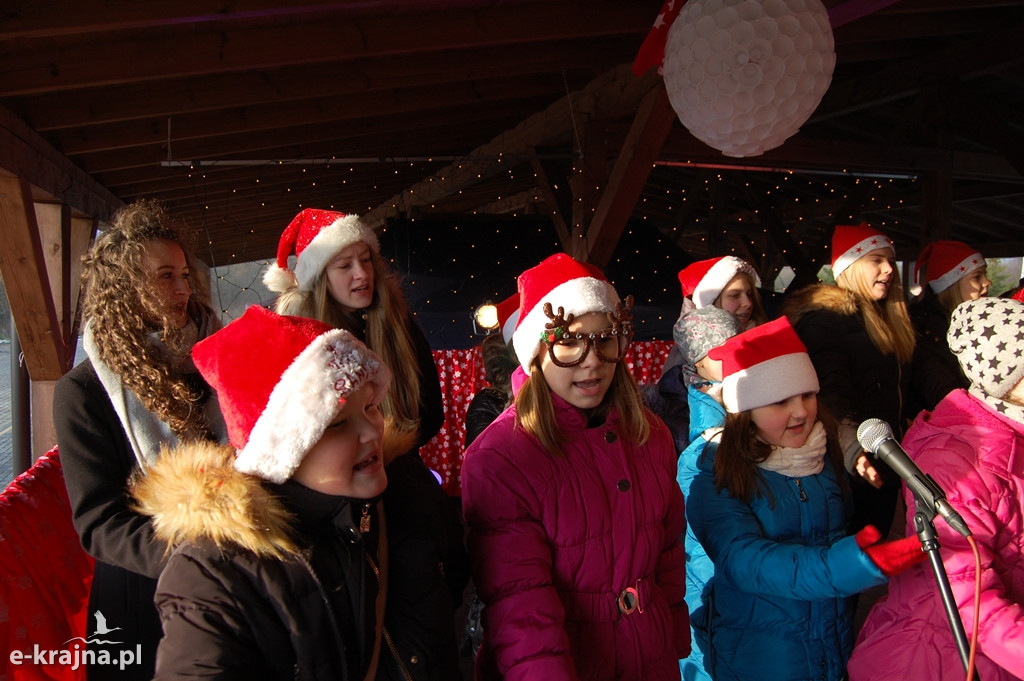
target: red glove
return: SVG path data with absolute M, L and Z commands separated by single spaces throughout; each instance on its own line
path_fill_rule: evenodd
M 885 542 L 880 542 L 880 533 L 874 526 L 868 525 L 856 534 L 855 539 L 858 545 L 885 575 L 891 577 L 922 561 L 927 557 L 921 546 L 920 541 L 915 535 L 897 540 Z

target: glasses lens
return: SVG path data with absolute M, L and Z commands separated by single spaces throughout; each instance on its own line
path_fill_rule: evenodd
M 572 337 L 559 340 L 549 346 L 552 359 L 558 364 L 565 366 L 575 364 L 582 360 L 587 346 L 588 340 L 585 338 L 579 338 Z
M 624 356 L 630 340 L 626 334 L 606 332 L 596 336 L 593 341 L 595 349 L 600 357 L 606 361 L 617 361 Z

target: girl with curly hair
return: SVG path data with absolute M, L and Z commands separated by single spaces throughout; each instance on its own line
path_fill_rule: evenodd
M 194 262 L 183 246 L 177 229 L 159 203 L 143 200 L 123 208 L 82 259 L 84 346 L 87 358 L 57 382 L 54 399 L 54 420 L 67 489 L 72 506 L 74 523 L 86 551 L 96 559 L 88 612 L 96 614 L 98 629 L 119 627 L 117 634 L 99 637 L 119 644 L 124 651 L 115 651 L 109 643 L 92 646 L 116 658 L 123 653 L 138 657 L 125 667 L 94 665 L 87 669 L 88 678 L 151 678 L 161 628 L 153 602 L 156 580 L 165 562 L 166 545 L 154 539 L 151 521 L 131 509 L 125 485 L 135 471 L 145 472 L 159 457 L 161 449 L 181 442 L 220 438 L 225 430 L 216 399 L 190 360 L 191 346 L 220 327 L 201 287 L 193 285 Z

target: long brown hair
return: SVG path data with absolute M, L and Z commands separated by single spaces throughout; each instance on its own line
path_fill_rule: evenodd
M 295 315 L 314 318 L 337 328 L 342 328 L 364 338 L 366 345 L 377 353 L 392 371 L 393 381 L 380 408 L 390 424 L 404 432 L 419 431 L 419 396 L 421 376 L 414 343 L 409 331 L 409 310 L 398 276 L 371 247 L 370 252 L 374 276 L 373 300 L 368 308 L 351 312 L 347 311 L 330 295 L 326 270 L 320 270 L 312 286 L 312 291 L 301 290 L 294 286 L 281 293 L 274 306 L 278 314 Z
M 734 497 L 748 504 L 757 496 L 767 492 L 771 504 L 774 500 L 757 465 L 766 460 L 771 453 L 772 446 L 758 436 L 757 428 L 751 417 L 751 412 L 747 410 L 739 413 L 728 413 L 716 452 L 713 467 L 714 481 L 718 490 L 725 489 Z M 839 444 L 837 423 L 820 400 L 817 406 L 817 417 L 825 428 L 827 437 L 826 457 L 831 463 L 841 487 L 847 491 L 842 451 Z
M 879 301 L 874 300 L 862 276 L 863 258 L 859 258 L 835 279 L 838 286 L 853 293 L 868 334 L 875 346 L 885 355 L 895 355 L 898 361 L 903 364 L 910 362 L 916 342 L 915 333 L 909 316 L 905 297 L 898 272 L 894 266 L 887 296 Z
M 529 379 L 524 383 L 515 397 L 517 425 L 538 439 L 546 451 L 553 456 L 562 456 L 567 439 L 557 423 L 550 388 L 544 378 L 539 357 L 531 362 Z M 654 417 L 644 405 L 636 381 L 624 363 L 621 359 L 616 365 L 611 383 L 600 405 L 587 416 L 601 421 L 613 409 L 617 410 L 620 417 L 620 428 L 619 437 L 638 446 L 645 444 L 650 435 L 650 419 Z
M 149 335 L 157 330 L 166 345 L 176 352 L 188 351 L 181 332 L 168 317 L 154 294 L 154 283 L 144 264 L 148 249 L 153 242 L 164 240 L 177 244 L 183 251 L 191 273 L 197 273 L 196 261 L 179 236 L 181 226 L 173 223 L 157 201 L 143 199 L 123 208 L 115 215 L 112 225 L 98 236 L 87 253 L 82 257 L 83 317 L 95 338 L 100 360 L 138 397 L 147 410 L 166 423 L 181 440 L 203 437 L 206 428 L 199 405 L 201 396 L 189 386 L 166 353 L 162 353 L 149 342 Z M 205 298 L 206 287 L 193 279 L 187 309 L 191 320 L 201 325 L 204 317 L 214 315 Z M 160 320 L 159 327 L 154 329 L 153 320 Z

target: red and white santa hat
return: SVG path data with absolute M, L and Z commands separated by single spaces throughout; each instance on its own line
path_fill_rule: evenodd
M 379 242 L 374 231 L 362 223 L 358 216 L 327 210 L 308 208 L 298 213 L 281 235 L 278 246 L 276 263 L 272 264 L 263 277 L 263 282 L 271 291 L 282 292 L 293 286 L 305 291 L 310 291 L 317 277 L 331 259 L 348 246 L 361 241 L 366 243 L 374 252 L 379 253 Z M 296 257 L 296 265 L 294 271 L 289 270 L 288 259 L 294 249 Z
M 506 344 L 510 343 L 511 338 L 519 319 L 519 313 L 520 297 L 518 291 L 496 305 L 498 322 L 503 338 Z
M 363 385 L 372 384 L 377 401 L 386 393 L 391 380 L 391 373 L 378 356 L 346 330 L 334 328 L 317 320 L 281 315 L 256 305 L 249 307 L 242 316 L 194 346 L 192 355 L 197 368 L 216 393 L 227 427 L 230 442 L 237 450 L 234 465 L 240 471 L 276 483 L 289 479 L 335 417 L 339 405 Z
M 837 225 L 832 236 L 832 261 L 831 266 L 835 279 L 854 262 L 864 255 L 873 250 L 884 248 L 892 249 L 895 255 L 895 249 L 891 239 L 864 221 L 857 225 Z
M 588 313 L 597 312 L 604 313 L 613 312 L 620 300 L 615 290 L 598 268 L 587 263 L 580 263 L 565 253 L 558 253 L 547 258 L 536 266 L 523 272 L 517 279 L 520 299 L 520 318 L 512 336 L 513 347 L 523 369 L 529 374 L 530 365 L 540 348 L 545 327 L 551 320 L 543 311 L 544 303 L 550 303 L 554 315 L 562 309 L 564 317 L 572 314 L 578 317 Z
M 741 272 L 749 275 L 754 285 L 758 283 L 757 276 L 752 266 L 745 261 L 734 256 L 721 256 L 692 263 L 678 273 L 678 278 L 681 284 L 683 297 L 691 299 L 697 309 L 702 308 L 713 304 L 730 281 Z
M 939 240 L 929 244 L 923 249 L 916 262 L 914 271 L 915 277 L 919 284 L 926 283 L 919 280 L 922 268 L 928 278 L 927 283 L 934 293 L 941 292 L 972 272 L 986 266 L 985 259 L 977 250 L 962 242 L 949 240 Z
M 723 402 L 729 413 L 737 413 L 773 404 L 796 395 L 819 391 L 818 377 L 805 348 L 786 317 L 777 319 L 734 336 L 708 352 L 708 358 L 722 361 L 723 383 Z

